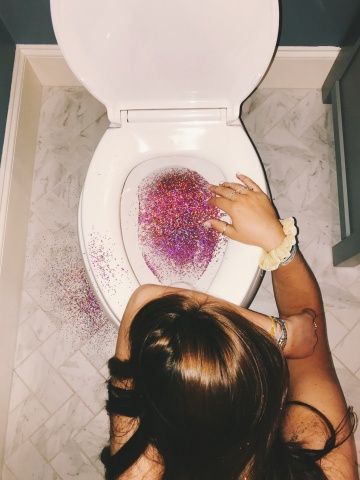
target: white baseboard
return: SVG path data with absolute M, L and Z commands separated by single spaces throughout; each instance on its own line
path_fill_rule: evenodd
M 2 468 L 13 369 L 18 325 L 18 317 L 23 278 L 27 232 L 31 194 L 34 161 L 35 157 L 37 133 L 41 103 L 42 87 L 29 62 L 19 49 L 17 49 L 14 65 L 12 83 L 2 157 L 0 168 L 0 319 L 0 454 L 0 473 Z
M 270 68 L 260 86 L 260 88 L 321 88 L 333 64 L 336 59 L 340 49 L 336 47 L 279 47 Z M 28 60 L 32 66 L 41 84 L 45 86 L 73 86 L 80 85 L 80 83 L 68 67 L 57 45 L 19 45 L 18 47 Z

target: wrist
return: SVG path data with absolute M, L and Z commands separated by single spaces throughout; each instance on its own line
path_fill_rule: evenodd
M 264 250 L 260 258 L 259 265 L 261 269 L 268 271 L 276 270 L 280 265 L 291 260 L 294 256 L 296 252 L 296 241 L 297 229 L 295 225 L 295 219 L 292 217 L 279 221 L 282 229 L 282 242 L 268 252 Z M 280 238 L 280 235 L 276 238 Z
M 280 246 L 286 236 L 283 230 L 283 227 L 279 220 L 274 224 L 274 226 L 271 230 L 267 232 L 267 235 L 262 242 L 261 247 L 264 251 L 269 252 L 274 249 Z

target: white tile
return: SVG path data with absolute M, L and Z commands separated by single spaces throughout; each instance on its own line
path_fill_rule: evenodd
M 15 371 L 14 370 L 12 378 L 11 392 L 9 408 L 9 412 L 10 412 L 21 403 L 26 400 L 29 395 L 30 395 L 30 391 L 26 385 L 24 384 Z
M 34 275 L 24 281 L 25 287 L 39 307 L 45 312 L 53 314 L 60 318 L 63 314 L 60 301 L 64 296 L 65 294 L 59 279 L 52 275 L 53 264 L 54 258 L 48 258 L 48 266 L 43 268 L 35 273 Z
M 52 413 L 56 411 L 73 393 L 71 389 L 38 351 L 36 351 L 30 356 L 20 365 L 16 368 L 16 372 L 23 381 L 33 392 L 47 409 Z
M 20 363 L 33 352 L 41 345 L 41 343 L 34 333 L 33 331 L 27 322 L 23 322 L 19 327 L 18 331 L 17 340 L 16 352 L 15 357 L 15 365 L 18 365 Z
M 59 135 L 64 131 L 69 131 L 78 136 L 80 132 L 94 122 L 106 112 L 105 107 L 82 87 L 46 87 L 49 89 L 44 97 L 40 117 L 40 129 L 46 136 L 47 132 Z
M 330 106 L 323 106 L 326 108 L 320 118 L 312 124 L 310 126 L 301 136 L 302 141 L 315 153 L 323 158 L 328 160 L 330 168 L 333 168 L 334 144 L 334 139 L 333 134 L 330 130 L 329 126 L 332 121 L 331 108 Z
M 74 136 L 72 132 L 67 132 L 64 129 L 63 134 L 66 138 L 55 136 L 51 140 L 46 142 L 47 150 L 47 155 L 51 161 L 61 165 L 64 169 L 64 172 L 70 173 L 75 171 L 80 168 L 84 171 L 86 171 L 93 155 L 94 149 L 96 143 L 87 138 Z
M 334 350 L 335 354 L 344 365 L 353 373 L 357 372 L 360 368 L 359 340 L 360 338 L 360 323 L 358 323 L 347 335 L 338 345 Z
M 91 156 L 105 132 L 109 127 L 109 121 L 106 113 L 104 112 L 103 114 L 96 118 L 96 120 L 89 125 L 89 126 L 82 130 L 81 137 L 78 138 L 79 144 L 86 145 L 91 152 Z M 91 158 L 90 156 L 89 162 Z
M 19 324 L 20 324 L 27 320 L 28 318 L 38 307 L 36 303 L 31 296 L 27 293 L 25 289 L 23 289 L 21 296 L 20 306 L 19 311 Z
M 102 464 L 99 457 L 103 447 L 107 445 L 109 441 L 109 418 L 105 410 L 102 410 L 99 414 L 90 421 L 78 434 L 75 438 L 77 443 L 85 453 L 92 463 L 101 471 L 103 470 Z
M 43 223 L 50 231 L 55 232 L 71 224 L 76 223 L 77 217 L 77 208 L 75 207 L 70 208 L 57 197 L 54 193 L 51 192 L 43 196 L 38 200 L 37 200 L 33 206 L 33 210 Z
M 252 310 L 268 315 L 278 316 L 278 311 L 274 297 L 273 293 L 264 288 L 260 288 L 260 289 L 255 298 L 251 304 L 249 308 Z
M 85 173 L 82 169 L 77 169 L 75 172 L 69 173 L 54 187 L 53 192 L 57 197 L 61 199 L 64 204 L 70 209 L 78 205 L 83 184 L 84 183 Z
M 326 232 L 314 228 L 316 235 L 306 247 L 302 249 L 303 254 L 306 260 L 317 277 L 318 280 L 321 284 L 321 279 L 325 279 L 328 280 L 328 270 L 332 260 L 332 252 L 329 238 Z M 301 230 L 301 224 L 300 227 Z
M 242 117 L 245 123 L 248 115 L 257 109 L 267 98 L 273 94 L 273 89 L 258 89 L 243 103 L 242 108 Z
M 71 480 L 75 477 L 80 480 L 102 480 L 102 478 L 97 470 L 92 465 L 88 459 L 74 441 L 69 441 L 63 448 L 61 452 L 50 462 L 53 467 L 63 480 Z
M 348 332 L 347 328 L 340 322 L 337 319 L 333 314 L 328 311 L 326 314 L 327 325 L 327 329 L 329 344 L 331 349 L 334 349 L 343 339 Z
M 324 301 L 327 307 L 333 309 L 338 309 L 342 310 L 347 308 L 349 310 L 341 320 L 337 315 L 339 320 L 347 326 L 346 322 L 349 321 L 349 326 L 353 323 L 353 318 L 358 319 L 360 313 L 359 309 L 360 307 L 358 295 L 351 292 L 350 289 L 343 288 L 335 281 L 333 276 L 330 275 L 331 269 L 328 269 L 329 274 L 328 278 L 324 277 L 321 280 L 320 284 L 323 295 Z
M 305 159 L 308 157 L 315 158 L 314 152 L 303 142 L 301 138 L 296 137 L 293 133 L 289 131 L 283 120 L 282 119 L 279 123 L 272 128 L 268 130 L 261 140 L 264 143 L 273 147 L 276 147 L 280 150 L 284 151 L 287 149 L 290 154 L 292 151 L 297 158 L 302 157 Z
M 62 376 L 76 392 L 86 405 L 95 413 L 97 413 L 103 409 L 105 405 L 106 395 L 106 387 L 104 378 L 99 373 L 84 356 L 81 352 L 76 352 L 72 357 L 62 364 L 58 371 Z
M 281 120 L 288 110 L 296 104 L 298 100 L 288 91 L 284 92 L 277 90 L 273 90 L 271 94 L 256 108 L 251 111 L 246 117 L 245 124 L 254 140 L 263 138 L 268 131 Z
M 347 329 L 350 330 L 360 321 L 360 307 L 354 304 L 354 305 L 343 303 L 345 304 L 339 305 L 331 306 L 331 313 L 343 324 L 344 324 Z
M 25 267 L 24 271 L 25 285 L 27 279 L 31 278 L 35 274 L 45 268 L 48 268 L 48 262 L 52 247 L 54 243 L 54 234 L 48 230 L 36 215 L 32 211 L 31 214 L 28 226 L 28 232 L 26 246 Z
M 8 417 L 8 421 L 6 437 L 6 443 L 5 454 L 6 458 L 13 454 L 23 442 L 27 440 L 40 426 L 44 422 L 48 419 L 49 414 L 45 408 L 44 408 L 34 395 L 29 396 L 14 409 L 10 413 Z
M 98 369 L 105 366 L 110 357 L 114 356 L 118 333 L 118 329 L 112 322 L 108 322 L 103 326 L 90 338 L 90 340 L 82 346 L 81 351 L 90 362 Z
M 45 150 L 43 159 L 34 171 L 33 184 L 31 197 L 32 205 L 44 195 L 50 193 L 57 184 L 64 179 L 67 173 L 66 169 L 64 168 L 62 164 L 54 160 L 51 156 L 51 152 Z
M 285 117 L 284 122 L 288 130 L 299 138 L 313 123 L 315 123 L 324 113 L 325 108 L 322 102 L 321 94 L 321 90 L 310 90 L 308 94 L 297 104 L 295 108 L 291 109 Z
M 104 378 L 107 379 L 109 378 L 109 373 L 107 363 L 99 370 L 99 371 Z
M 334 359 L 335 368 L 341 385 L 344 392 L 345 398 L 348 405 L 353 407 L 355 412 L 359 415 L 360 409 L 360 379 L 351 373 L 342 363 L 337 360 L 336 356 L 333 355 Z M 360 453 L 360 432 L 358 427 L 355 433 L 355 439 L 357 447 L 358 457 Z
M 57 476 L 52 468 L 42 457 L 34 446 L 28 441 L 22 445 L 18 449 L 12 456 L 7 459 L 7 464 L 18 480 L 56 480 Z
M 68 359 L 74 352 L 80 348 L 84 340 L 71 332 L 71 324 L 68 331 L 65 324 L 63 327 L 52 334 L 42 345 L 40 349 L 41 352 L 50 364 L 56 369 Z
M 292 182 L 305 171 L 312 172 L 313 168 L 314 158 L 310 152 L 305 152 L 296 148 L 283 146 L 272 145 L 268 143 L 258 143 L 257 145 L 261 157 L 266 169 L 267 176 L 272 194 L 278 194 L 288 190 Z M 289 157 L 293 158 L 291 162 L 288 161 Z
M 46 340 L 56 329 L 56 325 L 54 323 L 54 316 L 51 315 L 38 308 L 29 318 L 28 322 L 38 339 L 42 342 Z
M 91 412 L 75 393 L 70 399 L 39 428 L 31 438 L 32 441 L 44 458 L 49 461 L 57 455 L 71 438 L 75 436 L 79 431 L 93 416 Z
M 2 477 L 1 475 L 2 480 L 17 480 L 15 476 L 10 470 L 7 466 L 6 463 L 3 468 L 2 475 Z

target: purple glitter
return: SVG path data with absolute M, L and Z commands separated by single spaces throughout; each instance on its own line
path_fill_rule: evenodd
M 138 233 L 144 259 L 150 269 L 159 280 L 163 282 L 174 276 L 178 278 L 191 275 L 194 279 L 199 279 L 218 251 L 221 237 L 215 230 L 204 227 L 203 223 L 207 220 L 213 218 L 220 218 L 220 210 L 208 204 L 208 200 L 214 195 L 208 190 L 208 183 L 198 172 L 185 168 L 167 168 L 156 172 L 145 179 L 139 187 L 139 204 Z
M 50 312 L 56 324 L 69 338 L 75 336 L 79 341 L 83 342 L 98 331 L 108 320 L 101 308 L 89 283 L 78 247 L 76 231 L 69 227 L 55 236 L 47 234 L 39 239 L 40 247 L 36 259 L 36 264 L 45 264 L 34 276 L 36 281 L 28 287 L 29 292 L 45 312 Z M 36 287 L 37 283 L 41 287 Z

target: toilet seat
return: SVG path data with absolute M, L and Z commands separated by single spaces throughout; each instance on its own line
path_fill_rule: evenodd
M 227 180 L 235 180 L 234 173 L 239 169 L 266 190 L 265 177 L 255 149 L 238 119 L 241 104 L 261 80 L 271 60 L 276 45 L 279 23 L 279 0 L 159 0 L 103 0 L 50 0 L 51 12 L 55 34 L 64 57 L 77 77 L 98 100 L 105 104 L 111 124 L 96 149 L 86 177 L 79 208 L 79 238 L 87 272 L 98 297 L 110 317 L 118 324 L 129 296 L 138 284 L 125 253 L 120 231 L 119 210 L 122 189 L 126 176 L 134 166 L 152 157 L 167 155 L 188 155 L 220 165 Z M 219 270 L 208 292 L 213 295 L 238 303 L 246 304 L 259 281 L 258 261 L 261 251 L 256 247 L 230 242 Z M 238 284 L 238 270 L 233 270 L 234 265 L 242 268 L 242 281 Z
M 129 264 L 122 240 L 119 215 L 122 188 L 128 174 L 136 165 L 153 157 L 167 155 L 201 156 L 203 160 L 214 161 L 222 159 L 220 167 L 226 179 L 235 179 L 234 166 L 240 158 L 242 172 L 254 178 L 261 188 L 266 190 L 265 177 L 256 153 L 244 129 L 240 126 L 229 126 L 220 122 L 200 122 L 189 125 L 184 122 L 172 123 L 130 123 L 122 128 L 108 129 L 96 149 L 85 180 L 79 211 L 79 236 L 87 271 L 98 296 L 108 315 L 118 323 L 130 294 L 138 284 L 137 280 Z M 230 241 L 218 272 L 208 291 L 209 294 L 237 303 L 247 304 L 254 285 L 259 282 L 258 262 L 260 254 L 259 248 Z M 82 208 L 86 202 L 87 208 Z

